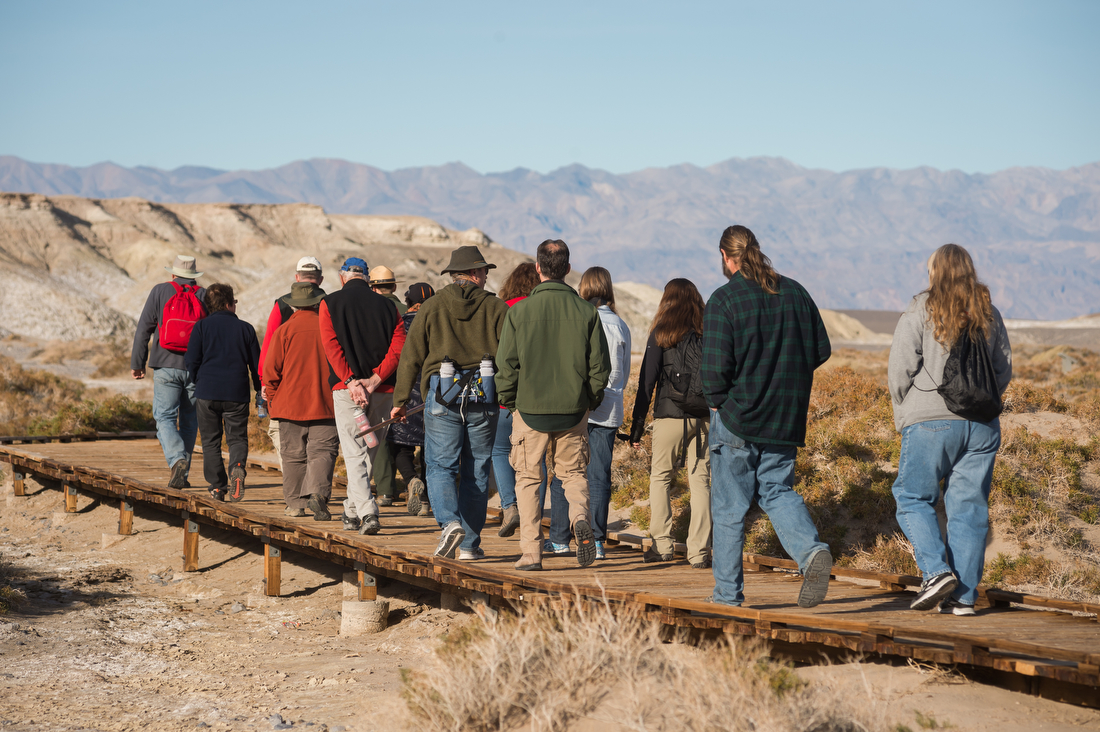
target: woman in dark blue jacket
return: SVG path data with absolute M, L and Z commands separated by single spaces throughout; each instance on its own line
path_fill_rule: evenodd
M 248 452 L 248 421 L 251 398 L 249 379 L 257 393 L 261 387 L 258 370 L 259 344 L 255 330 L 252 325 L 237 318 L 233 288 L 229 285 L 218 283 L 206 288 L 204 303 L 209 315 L 194 325 L 185 356 L 185 363 L 196 390 L 198 426 L 202 438 L 204 473 L 211 495 L 218 500 L 240 501 L 243 496 Z M 221 450 L 223 429 L 229 452 L 230 470 L 227 476 Z

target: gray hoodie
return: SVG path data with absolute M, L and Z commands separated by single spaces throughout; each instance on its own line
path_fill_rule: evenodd
M 888 386 L 892 398 L 895 424 L 899 431 L 913 424 L 936 420 L 964 420 L 950 411 L 936 389 L 942 382 L 943 370 L 950 352 L 935 340 L 926 309 L 927 293 L 922 293 L 914 297 L 898 322 L 889 355 Z M 989 346 L 998 389 L 1002 396 L 1010 381 L 1012 373 L 1012 359 L 1009 338 L 999 311 L 994 307 Z

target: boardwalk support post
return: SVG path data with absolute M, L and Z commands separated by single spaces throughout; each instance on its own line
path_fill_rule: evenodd
M 265 595 L 271 597 L 278 597 L 281 593 L 281 549 L 271 544 L 270 539 L 264 538 L 264 575 Z
M 25 496 L 25 482 L 24 484 L 25 477 L 23 473 L 15 471 L 13 471 L 13 488 L 15 496 Z
M 63 483 L 65 499 L 65 513 L 73 513 L 77 512 L 78 496 L 76 485 L 71 483 Z
M 133 521 L 133 505 L 128 498 L 122 498 L 120 502 L 118 528 L 118 534 L 123 535 L 132 535 L 133 531 L 132 527 Z
M 198 570 L 198 552 L 199 530 L 198 524 L 189 518 L 189 512 L 185 510 L 182 514 L 184 521 L 184 539 L 183 572 L 193 572 Z
M 375 576 L 367 572 L 365 563 L 355 561 L 354 565 L 357 590 L 357 599 L 344 601 L 342 606 L 340 636 L 355 636 L 380 632 L 386 628 L 389 614 L 389 601 L 377 599 L 377 581 Z

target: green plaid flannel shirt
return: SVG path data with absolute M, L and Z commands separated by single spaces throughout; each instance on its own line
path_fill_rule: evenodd
M 701 375 L 704 393 L 709 406 L 718 409 L 724 424 L 732 433 L 750 442 L 802 447 L 805 443 L 807 414 L 814 370 L 829 358 L 831 351 L 829 338 L 817 307 L 808 293 L 798 282 L 781 276 L 777 295 L 769 295 L 756 283 L 738 272 L 712 295 L 705 309 Z

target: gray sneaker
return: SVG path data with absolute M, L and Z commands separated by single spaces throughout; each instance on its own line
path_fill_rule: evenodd
M 362 518 L 359 530 L 359 534 L 364 535 L 376 535 L 380 530 L 380 523 L 378 517 L 373 515 L 372 515 Z
M 284 510 L 284 515 L 288 517 L 298 518 L 305 517 L 307 512 L 302 508 L 294 508 L 287 506 Z
M 459 521 L 452 521 L 446 525 L 443 529 L 436 549 L 434 555 L 446 558 L 453 559 L 460 544 L 465 537 L 465 532 Z
M 832 564 L 832 558 L 828 549 L 818 549 L 809 559 L 803 574 L 803 581 L 798 598 L 798 606 L 806 608 L 814 607 L 824 600 L 828 591 Z
M 945 572 L 924 580 L 916 597 L 911 603 L 910 608 L 916 610 L 929 610 L 940 604 L 942 600 L 950 596 L 958 584 L 957 578 L 950 572 Z
M 361 525 L 360 519 L 356 517 L 350 517 L 345 512 L 341 517 L 343 529 L 351 531 L 358 531 Z
M 475 561 L 485 559 L 486 555 L 484 551 L 480 546 L 473 549 L 460 549 L 457 558 L 462 561 Z
M 378 496 L 377 501 L 378 505 L 382 507 L 388 507 L 393 505 L 393 501 L 392 497 L 388 496 Z

